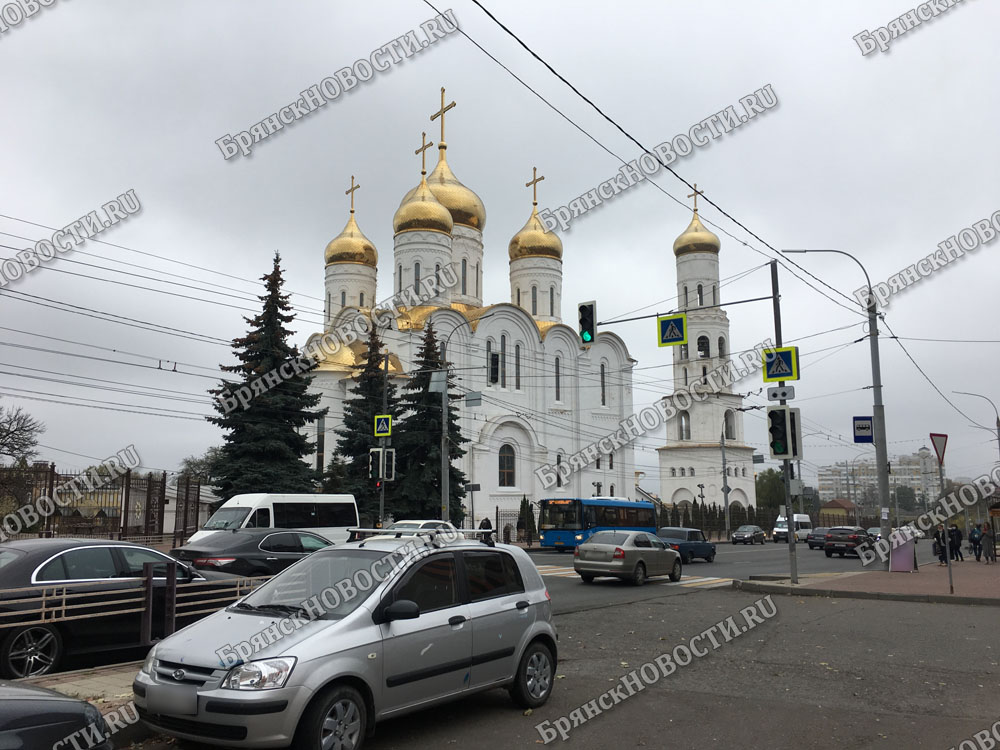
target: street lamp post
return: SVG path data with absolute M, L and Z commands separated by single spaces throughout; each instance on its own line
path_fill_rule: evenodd
M 872 291 L 870 279 L 866 269 L 856 257 L 844 251 L 829 249 L 799 249 L 795 250 L 784 250 L 785 253 L 833 253 L 847 256 L 860 266 L 865 276 L 868 293 L 868 306 L 867 304 L 873 388 L 873 435 L 875 444 L 880 507 L 886 507 L 889 500 L 889 486 L 885 415 L 882 393 L 878 337 L 878 315 L 875 297 Z M 891 530 L 888 513 L 880 513 L 882 538 L 888 540 Z M 884 570 L 889 571 L 889 561 L 887 556 L 883 564 Z
M 988 401 L 994 409 L 996 417 L 996 427 L 998 443 L 998 449 L 1000 449 L 1000 411 L 991 399 L 984 395 L 975 393 L 955 391 L 954 393 L 962 395 L 967 395 L 981 398 Z M 977 516 L 977 523 L 981 517 L 978 513 Z M 943 494 L 944 489 L 942 484 L 941 490 Z M 977 503 L 977 511 L 979 507 Z

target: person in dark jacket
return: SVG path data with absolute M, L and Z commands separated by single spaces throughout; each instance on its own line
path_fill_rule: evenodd
M 982 531 L 978 525 L 974 525 L 970 532 L 969 539 L 973 552 L 975 556 L 976 562 L 980 562 L 982 553 Z
M 947 566 L 946 547 L 946 541 L 948 537 L 943 525 L 939 523 L 934 534 L 934 540 L 935 548 L 937 551 L 939 562 L 939 566 Z
M 996 534 L 990 521 L 985 521 L 982 526 L 983 531 L 982 544 L 985 554 L 986 560 L 986 564 L 997 563 L 996 546 Z
M 961 551 L 961 543 L 964 537 L 961 531 L 956 524 L 951 524 L 949 531 L 949 540 L 952 559 L 956 561 L 965 561 Z

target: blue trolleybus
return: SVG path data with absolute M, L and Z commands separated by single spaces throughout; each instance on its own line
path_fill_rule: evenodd
M 541 546 L 559 549 L 573 549 L 598 531 L 620 529 L 644 531 L 655 534 L 657 529 L 655 509 L 652 503 L 647 501 L 633 501 L 628 499 L 592 497 L 583 499 L 541 499 L 540 504 L 539 538 Z

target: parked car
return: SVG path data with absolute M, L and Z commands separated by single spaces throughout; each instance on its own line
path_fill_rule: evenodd
M 199 569 L 216 570 L 248 577 L 274 575 L 307 555 L 331 545 L 332 541 L 309 531 L 276 529 L 239 529 L 213 533 L 198 541 L 170 551 L 170 555 Z
M 543 580 L 528 555 L 521 548 L 463 540 L 444 544 L 428 539 L 414 551 L 414 537 L 364 541 L 320 550 L 273 578 L 237 603 L 156 644 L 132 685 L 139 716 L 156 731 L 217 747 L 292 747 L 303 750 L 337 747 L 359 749 L 378 721 L 493 688 L 505 687 L 517 705 L 534 709 L 547 702 L 556 678 L 557 640 L 550 599 Z M 263 648 L 250 656 L 224 663 L 216 651 L 228 644 L 254 643 Z M 327 595 L 345 581 L 357 581 L 357 595 L 334 600 Z M 319 597 L 325 604 L 312 618 L 301 615 L 307 599 Z M 276 640 L 261 640 L 261 631 L 291 632 Z M 296 615 L 296 627 L 281 629 L 291 615 Z
M 824 549 L 826 557 L 832 557 L 835 552 L 842 558 L 848 553 L 857 554 L 856 549 L 859 545 L 874 542 L 867 530 L 861 527 L 849 526 L 831 527 L 825 536 Z
M 623 531 L 599 531 L 574 549 L 574 569 L 585 583 L 592 583 L 596 577 L 608 576 L 630 581 L 635 585 L 643 585 L 649 576 L 669 575 L 672 582 L 680 581 L 682 573 L 680 554 L 657 536 L 647 532 Z
M 810 531 L 806 538 L 806 541 L 809 549 L 822 549 L 824 546 L 826 535 L 829 531 L 829 527 L 816 527 Z
M 866 530 L 867 534 L 871 537 L 877 540 L 881 538 L 881 527 L 871 527 Z
M 20 683 L 0 681 L 0 746 L 7 748 L 22 748 L 29 750 L 48 748 L 79 748 L 83 750 L 112 750 L 110 732 L 99 710 L 88 702 L 70 697 L 48 689 Z
M 709 562 L 713 562 L 716 554 L 716 545 L 707 541 L 701 530 L 690 528 L 664 527 L 657 530 L 657 536 L 664 540 L 670 548 L 680 553 L 682 564 L 687 565 L 695 558 L 702 558 Z
M 0 613 L 21 613 L 0 617 L 0 623 L 12 625 L 0 629 L 0 672 L 4 677 L 17 678 L 42 675 L 57 670 L 66 655 L 112 651 L 140 646 L 141 603 L 143 564 L 149 562 L 163 566 L 161 575 L 153 581 L 153 638 L 161 636 L 166 594 L 166 563 L 176 562 L 177 583 L 217 580 L 235 580 L 230 574 L 211 571 L 197 571 L 159 551 L 131 543 L 86 539 L 27 539 L 0 543 Z M 187 602 L 218 599 L 218 591 L 209 586 L 192 593 Z M 175 625 L 180 628 L 204 615 L 178 616 Z M 39 612 L 45 596 L 47 612 L 45 622 Z M 60 601 L 75 609 L 59 611 Z
M 763 545 L 766 541 L 766 535 L 763 529 L 758 526 L 752 525 L 742 525 L 732 533 L 731 541 L 733 545 L 740 543 L 753 545 L 759 541 Z

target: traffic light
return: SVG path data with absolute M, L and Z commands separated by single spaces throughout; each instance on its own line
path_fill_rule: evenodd
M 789 440 L 789 423 L 790 419 L 789 408 L 784 406 L 772 406 L 767 409 L 770 455 L 774 459 L 787 459 L 791 457 L 791 448 Z
M 382 449 L 378 448 L 371 448 L 369 454 L 369 478 L 377 480 L 382 478 Z
M 579 333 L 581 340 L 584 344 L 592 344 L 596 338 L 597 329 L 596 314 L 596 300 L 578 304 L 579 322 Z
M 384 453 L 383 479 L 386 481 L 393 481 L 395 478 L 395 449 L 391 448 L 385 448 Z

